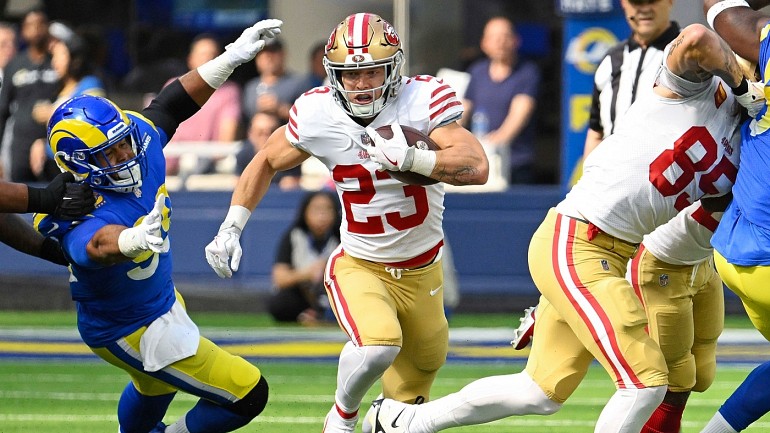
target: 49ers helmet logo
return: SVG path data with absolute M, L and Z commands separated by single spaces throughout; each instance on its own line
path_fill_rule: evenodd
M 400 44 L 399 38 L 395 30 L 390 23 L 383 21 L 383 25 L 384 37 L 387 43 L 390 45 L 396 46 Z
M 337 30 L 338 30 L 339 26 L 335 27 L 329 36 L 325 48 L 325 53 L 327 53 L 334 48 L 335 44 Z

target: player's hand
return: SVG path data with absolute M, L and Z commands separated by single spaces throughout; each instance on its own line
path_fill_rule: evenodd
M 163 239 L 161 230 L 162 212 L 165 205 L 165 194 L 160 194 L 157 199 L 154 207 L 151 212 L 147 214 L 140 224 L 134 227 L 125 229 L 120 233 L 118 241 L 119 249 L 125 256 L 133 258 L 138 256 L 146 251 L 151 251 L 155 253 L 165 253 L 169 251 L 170 244 Z
M 227 45 L 225 50 L 228 55 L 230 60 L 233 65 L 239 65 L 247 62 L 253 59 L 259 51 L 263 49 L 266 43 L 278 36 L 281 32 L 280 27 L 283 23 L 280 19 L 266 19 L 258 22 L 252 26 L 244 30 L 242 34 L 233 42 Z
M 242 256 L 242 249 L 239 241 L 242 230 L 226 220 L 220 228 L 218 233 L 212 241 L 205 248 L 206 260 L 210 266 L 220 278 L 231 278 L 234 272 L 238 270 L 240 261 Z
M 741 95 L 735 95 L 736 101 L 742 106 L 746 108 L 750 117 L 754 118 L 762 109 L 766 105 L 766 100 L 764 94 L 764 85 L 760 82 L 748 81 L 748 91 Z
M 386 170 L 407 171 L 411 168 L 414 157 L 414 148 L 408 145 L 400 125 L 395 123 L 391 125 L 393 135 L 392 139 L 384 139 L 373 127 L 367 127 L 366 131 L 373 141 L 373 145 L 369 146 L 368 152 L 371 159 L 375 162 L 379 164 L 382 170 Z
M 55 177 L 45 188 L 39 188 L 29 187 L 28 206 L 27 212 L 37 212 L 50 214 L 58 218 L 67 219 L 75 219 L 87 214 L 94 209 L 95 199 L 92 189 L 86 184 L 76 183 L 73 174 L 69 172 L 64 172 Z

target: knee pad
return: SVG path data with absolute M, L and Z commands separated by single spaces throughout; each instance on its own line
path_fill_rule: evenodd
M 232 412 L 241 416 L 248 417 L 252 419 L 260 414 L 264 409 L 268 400 L 269 388 L 264 375 L 253 388 L 241 399 L 237 402 L 227 407 Z

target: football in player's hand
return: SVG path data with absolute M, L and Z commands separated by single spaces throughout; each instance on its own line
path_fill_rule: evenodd
M 417 147 L 419 149 L 435 151 L 440 148 L 430 137 L 419 130 L 408 126 L 400 125 L 409 146 Z M 437 183 L 437 180 L 411 171 L 394 171 L 388 170 L 388 174 L 392 177 L 406 184 L 421 185 L 431 185 Z M 383 138 L 390 139 L 394 136 L 390 125 L 386 125 L 375 129 Z

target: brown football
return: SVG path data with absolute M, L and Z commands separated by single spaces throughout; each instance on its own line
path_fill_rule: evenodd
M 408 126 L 400 125 L 409 146 L 414 146 L 420 149 L 435 151 L 439 149 L 438 145 L 428 136 L 419 130 Z M 388 174 L 392 177 L 406 184 L 421 185 L 431 185 L 437 183 L 438 181 L 424 175 L 409 171 L 392 171 L 388 170 Z M 386 125 L 375 129 L 383 138 L 390 139 L 394 136 L 390 125 Z

